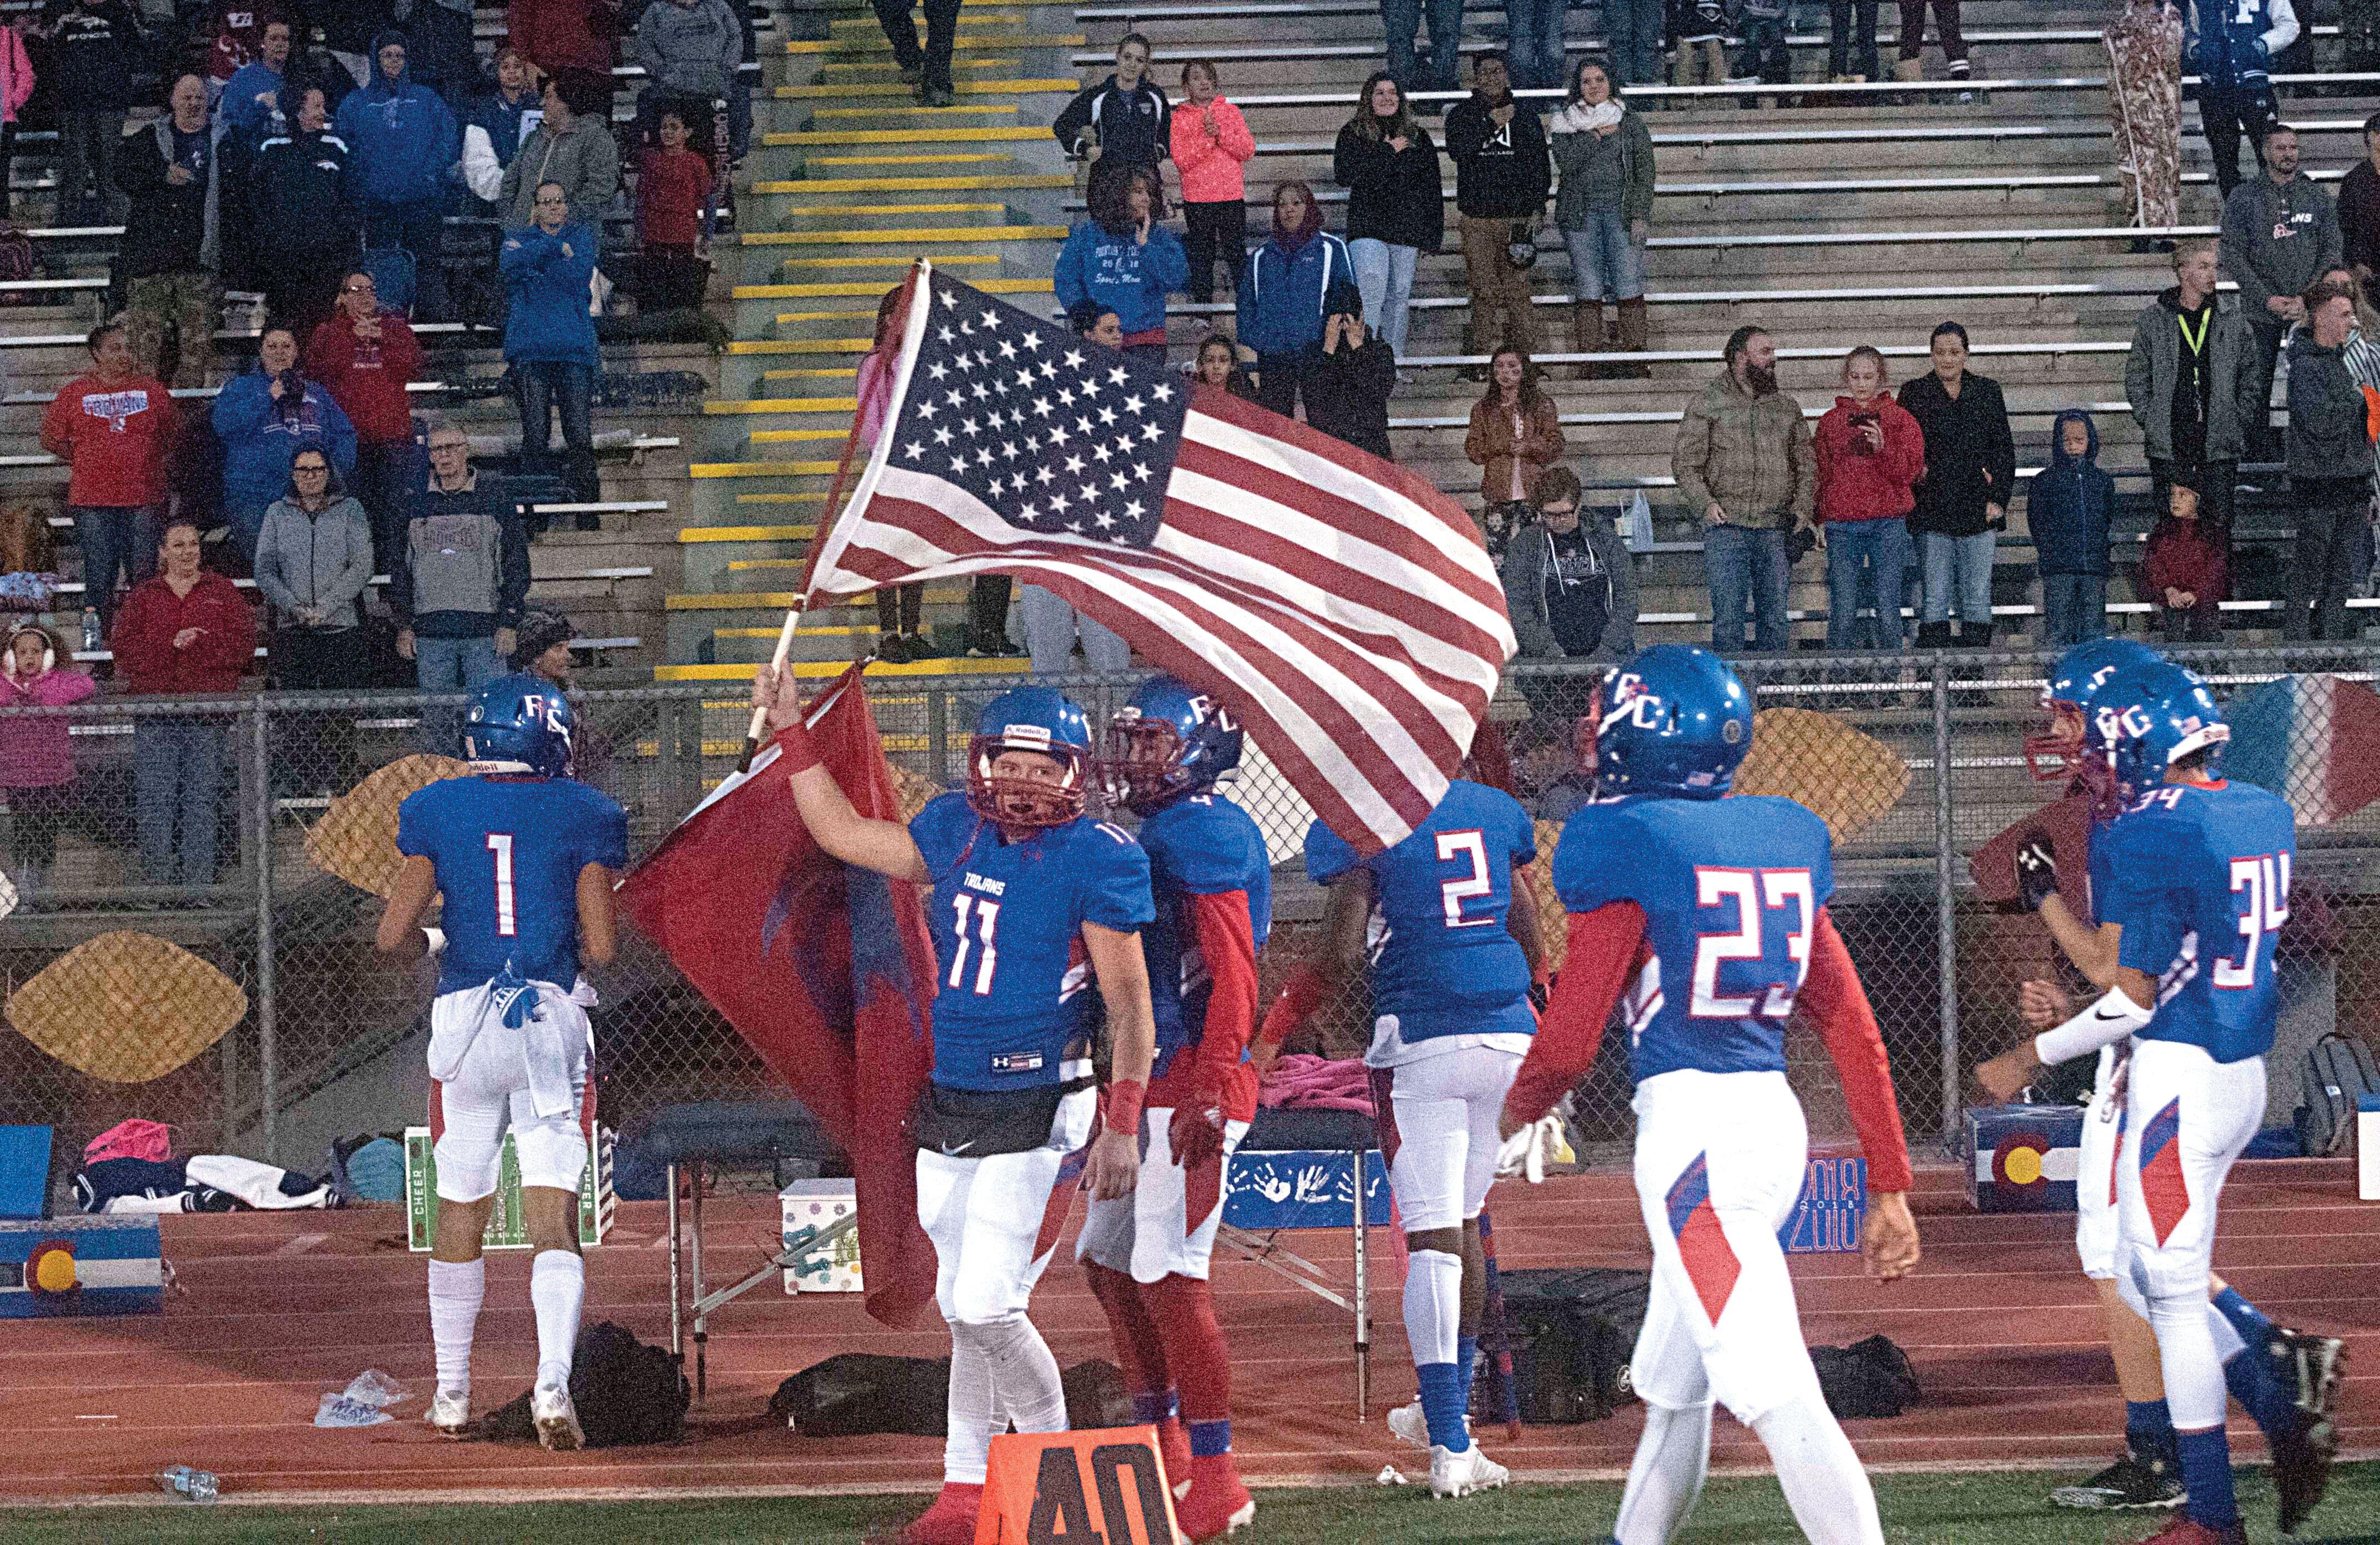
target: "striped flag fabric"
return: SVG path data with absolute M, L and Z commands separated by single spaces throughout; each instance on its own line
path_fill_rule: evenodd
M 880 431 L 846 507 L 812 551 L 804 601 L 904 583 L 1003 572 L 1049 590 L 1235 713 L 1319 817 L 1364 854 L 1398 842 L 1434 808 L 1470 747 L 1506 661 L 1516 651 L 1498 574 L 1467 514 L 1422 479 L 1297 423 L 1191 382 L 1163 362 L 1133 360 L 919 264 L 912 279 Z

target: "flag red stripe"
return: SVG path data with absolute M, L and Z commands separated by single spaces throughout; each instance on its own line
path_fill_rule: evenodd
M 1283 418 L 1223 392 L 1209 389 L 1194 395 L 1193 414 L 1203 414 L 1256 436 L 1277 441 L 1330 462 L 1365 480 L 1388 487 L 1447 523 L 1451 532 L 1477 543 L 1477 530 L 1462 506 L 1435 485 L 1400 464 L 1380 459 L 1296 420 Z

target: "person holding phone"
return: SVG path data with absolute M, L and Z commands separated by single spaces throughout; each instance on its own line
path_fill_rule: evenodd
M 1907 517 L 1915 505 L 1914 486 L 1925 468 L 1925 442 L 1919 422 L 1890 395 L 1885 361 L 1878 349 L 1863 344 L 1848 353 L 1840 373 L 1845 392 L 1821 419 L 1815 432 L 1817 534 L 1827 550 L 1829 596 L 1827 647 L 1835 652 L 1864 647 L 1896 652 L 1903 645 L 1900 614 L 1910 549 Z M 1864 646 L 1857 611 L 1864 600 L 1875 612 Z

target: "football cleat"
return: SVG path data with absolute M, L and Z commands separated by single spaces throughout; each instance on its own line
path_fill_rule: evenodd
M 2056 1506 L 2090 1510 L 2159 1510 L 2178 1507 L 2187 1501 L 2187 1493 L 2171 1467 L 2164 1462 L 2129 1451 L 2106 1468 L 2079 1484 L 2054 1488 L 2050 1499 Z
M 537 1387 L 532 1395 L 531 1413 L 540 1443 L 548 1450 L 555 1452 L 577 1451 L 585 1446 L 585 1437 L 566 1386 L 550 1385 Z
M 2294 1392 L 2297 1407 L 2323 1419 L 2333 1416 L 2338 1391 L 2344 1376 L 2345 1344 L 2339 1338 L 2315 1335 L 2278 1327 L 2267 1338 L 2266 1352 L 2277 1371 Z
M 425 1421 L 443 1435 L 451 1438 L 459 1438 L 469 1424 L 469 1398 L 468 1393 L 439 1390 L 434 1393 L 425 1416 Z
M 1192 1540 L 1200 1542 L 1220 1539 L 1253 1523 L 1257 1511 L 1255 1500 L 1234 1477 L 1192 1485 L 1186 1497 L 1178 1502 L 1175 1511 L 1179 1529 Z
M 1405 1405 L 1390 1410 L 1387 1418 L 1387 1427 L 1392 1436 L 1418 1449 L 1428 1450 L 1432 1445 L 1427 1420 L 1420 1400 L 1415 1398 Z M 1471 1418 L 1466 1413 L 1464 1419 L 1466 1434 L 1472 1429 Z
M 2213 1529 L 2190 1517 L 2187 1514 L 2177 1514 L 2161 1529 L 2143 1541 L 2141 1545 L 2249 1545 L 2244 1525 L 2237 1523 L 2223 1530 Z
M 980 1484 L 946 1482 L 932 1506 L 899 1535 L 900 1545 L 974 1545 L 984 1487 Z
M 2293 1422 L 2280 1432 L 2266 1433 L 2271 1454 L 2280 1530 L 2291 1535 L 2317 1508 L 2327 1488 L 2338 1445 L 2336 1428 L 2329 1418 L 2301 1410 L 2293 1413 Z
M 1509 1469 L 1488 1459 L 1475 1443 L 1458 1454 L 1439 1446 L 1431 1447 L 1429 1482 L 1433 1497 L 1458 1498 L 1480 1490 L 1503 1488 L 1510 1479 Z

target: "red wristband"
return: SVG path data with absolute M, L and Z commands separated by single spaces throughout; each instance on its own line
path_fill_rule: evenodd
M 779 749 L 787 775 L 795 775 L 819 765 L 822 760 L 806 724 L 797 719 L 779 730 L 772 742 Z
M 1138 1138 L 1147 1090 L 1145 1079 L 1115 1079 L 1109 1085 L 1106 1121 L 1107 1129 Z

